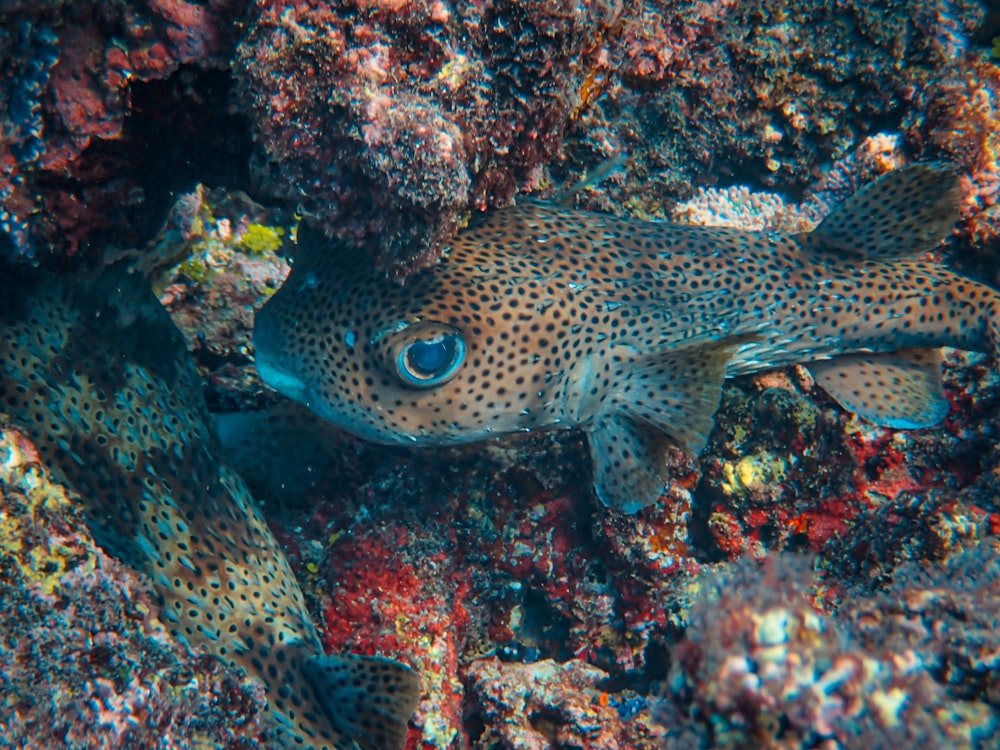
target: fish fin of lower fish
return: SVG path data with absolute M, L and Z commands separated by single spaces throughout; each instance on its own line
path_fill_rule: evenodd
M 632 358 L 617 377 L 613 402 L 620 410 L 639 421 L 647 423 L 666 433 L 685 450 L 696 456 L 704 449 L 714 424 L 714 416 L 720 402 L 728 364 L 737 348 L 748 341 L 758 339 L 756 334 L 695 341 L 664 351 Z
M 404 664 L 386 658 L 345 654 L 314 657 L 303 663 L 303 670 L 335 729 L 353 740 L 361 750 L 402 750 L 406 743 L 408 721 L 418 702 L 420 691 L 418 674 Z
M 889 353 L 862 353 L 839 356 L 831 360 L 811 363 L 808 368 L 819 385 L 846 409 L 877 425 L 900 429 L 912 429 L 930 427 L 939 423 L 948 415 L 949 403 L 944 393 L 941 377 L 942 365 L 940 349 L 903 349 Z
M 594 484 L 598 498 L 606 506 L 631 514 L 656 501 L 662 493 L 669 479 L 664 454 L 673 444 L 671 438 L 656 428 L 639 423 L 620 413 L 605 413 L 588 431 L 588 439 L 594 467 Z
M 801 245 L 835 251 L 857 258 L 883 261 L 910 258 L 921 255 L 932 249 L 948 236 L 957 220 L 961 193 L 958 178 L 951 166 L 943 163 L 918 163 L 897 169 L 866 186 L 835 208 L 812 232 L 799 236 Z

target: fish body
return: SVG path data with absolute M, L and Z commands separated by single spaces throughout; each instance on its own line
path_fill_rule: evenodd
M 384 443 L 443 445 L 525 430 L 580 427 L 586 431 L 593 459 L 597 495 L 606 503 L 631 512 L 656 499 L 663 488 L 659 457 L 667 439 L 697 454 L 706 444 L 725 378 L 808 362 L 818 382 L 842 404 L 877 424 L 917 428 L 940 422 L 949 408 L 940 384 L 939 346 L 998 352 L 999 293 L 930 262 L 916 260 L 946 237 L 957 215 L 958 181 L 949 167 L 933 164 L 907 167 L 888 174 L 841 205 L 811 233 L 796 235 L 632 220 L 531 202 L 485 215 L 458 235 L 442 263 L 397 286 L 355 255 L 333 252 L 322 238 L 304 231 L 289 279 L 257 315 L 254 339 L 258 370 L 265 382 L 355 435 Z
M 44 462 L 79 494 L 96 539 L 111 552 L 149 574 L 159 599 L 161 619 L 173 635 L 192 647 L 203 648 L 263 681 L 267 698 L 266 714 L 281 747 L 387 750 L 402 749 L 417 693 L 416 676 L 409 668 L 387 659 L 325 655 L 301 592 L 285 556 L 239 476 L 219 460 L 201 393 L 201 383 L 180 335 L 142 278 L 117 266 L 92 281 L 6 272 L 0 312 L 0 410 L 31 438 Z

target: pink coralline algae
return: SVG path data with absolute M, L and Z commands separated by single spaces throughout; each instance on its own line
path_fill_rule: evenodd
M 143 579 L 97 547 L 67 492 L 41 468 L 35 449 L 14 429 L 1 429 L 0 436 L 0 679 L 4 686 L 0 699 L 0 745 L 22 748 L 120 748 L 155 747 L 182 749 L 202 745 L 240 750 L 269 746 L 259 718 L 264 705 L 263 689 L 213 658 L 193 653 L 170 639 L 157 617 L 151 589 Z
M 99 144 L 120 138 L 128 115 L 134 114 L 133 86 L 137 83 L 165 79 L 186 63 L 225 64 L 225 51 L 231 44 L 221 18 L 238 11 L 239 2 L 216 2 L 206 5 L 186 0 L 154 0 L 148 3 L 53 2 L 6 5 L 0 12 L 0 100 L 7 101 L 7 117 L 0 135 L 0 222 L 15 255 L 32 257 L 53 251 L 60 255 L 74 254 L 104 233 L 134 223 L 136 206 L 143 201 L 141 181 L 134 172 L 141 164 L 141 147 L 124 159 L 99 153 Z M 119 174 L 108 174 L 118 165 Z

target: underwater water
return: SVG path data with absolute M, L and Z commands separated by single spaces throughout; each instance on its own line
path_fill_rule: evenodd
M 420 2 L 55 2 L 0 7 L 0 591 L 0 748 L 650 749 L 655 748 L 990 748 L 1000 744 L 1000 5 L 966 0 L 896 2 Z

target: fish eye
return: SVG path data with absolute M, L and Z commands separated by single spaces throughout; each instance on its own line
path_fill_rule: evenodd
M 449 326 L 428 323 L 420 324 L 419 332 L 408 331 L 407 341 L 398 347 L 395 359 L 395 365 L 398 376 L 405 384 L 415 388 L 432 388 L 450 380 L 459 370 L 465 358 L 466 346 L 460 331 Z

